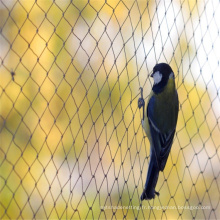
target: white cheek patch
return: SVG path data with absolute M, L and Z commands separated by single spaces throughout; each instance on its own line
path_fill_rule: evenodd
M 172 71 L 169 76 L 169 79 L 172 78 L 174 79 L 174 73 Z
M 156 72 L 155 72 L 153 76 L 154 80 L 154 84 L 156 84 L 160 83 L 162 78 L 162 74 L 158 71 Z

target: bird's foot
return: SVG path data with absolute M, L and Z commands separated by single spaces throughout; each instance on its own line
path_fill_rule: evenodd
M 146 191 L 144 190 L 140 198 L 141 200 L 141 201 L 149 199 L 147 197 Z
M 144 113 L 145 109 L 144 111 L 145 106 L 145 102 L 143 96 L 143 89 L 144 88 L 140 87 L 141 92 L 141 96 L 138 100 L 138 107 L 139 109 L 143 107 L 143 121 L 144 119 Z M 143 123 L 142 124 L 143 126 Z
M 144 107 L 145 103 L 144 99 L 143 98 L 143 89 L 144 88 L 140 87 L 141 92 L 141 96 L 138 100 L 138 107 L 139 109 L 143 107 Z
M 155 193 L 158 197 L 160 194 L 160 193 L 155 191 Z
M 159 192 L 154 191 L 154 193 L 150 195 L 148 193 L 148 196 L 145 188 L 140 198 L 142 200 L 140 201 L 146 200 L 150 200 L 155 198 L 155 195 L 159 196 L 160 195 Z
M 142 97 L 138 99 L 138 107 L 139 109 L 143 107 L 145 104 L 145 102 L 143 98 Z

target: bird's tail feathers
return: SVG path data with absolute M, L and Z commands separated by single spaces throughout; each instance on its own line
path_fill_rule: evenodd
M 150 162 L 148 170 L 146 182 L 145 184 L 145 188 L 141 196 L 141 200 L 149 200 L 155 197 L 155 194 L 159 195 L 159 193 L 155 191 L 155 188 L 158 180 L 159 172 L 159 168 L 155 157 L 153 152 L 151 155 L 151 157 Z

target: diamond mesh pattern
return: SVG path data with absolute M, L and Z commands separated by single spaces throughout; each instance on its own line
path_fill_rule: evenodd
M 0 218 L 5 219 L 50 218 L 87 219 L 144 219 L 148 218 L 183 219 L 219 219 L 220 185 L 219 169 L 220 163 L 220 129 L 219 125 L 220 113 L 220 95 L 219 56 L 220 40 L 219 35 L 220 5 L 218 0 L 202 1 L 191 0 L 179 1 L 149 1 L 133 0 L 125 1 L 119 0 L 107 1 L 83 0 L 79 1 L 1 0 L 0 5 L 0 162 Z M 150 201 L 144 201 L 141 205 L 140 196 L 144 186 L 149 160 L 149 143 L 141 126 L 142 111 L 137 108 L 137 100 L 140 96 L 139 86 L 144 87 L 144 96 L 146 100 L 152 86 L 149 76 L 154 65 L 159 62 L 168 62 L 176 74 L 176 82 L 180 103 L 180 110 L 174 143 L 164 172 L 160 174 L 156 189 L 160 192 L 160 196 Z

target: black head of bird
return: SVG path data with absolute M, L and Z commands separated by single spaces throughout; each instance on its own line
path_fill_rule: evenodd
M 169 79 L 170 78 L 172 77 L 174 80 L 174 74 L 172 69 L 168 64 L 164 63 L 159 63 L 161 64 L 156 64 L 153 69 L 153 72 L 150 76 L 154 78 L 154 85 L 152 89 L 155 93 L 159 93 L 163 91 L 164 87 L 166 86 Z

